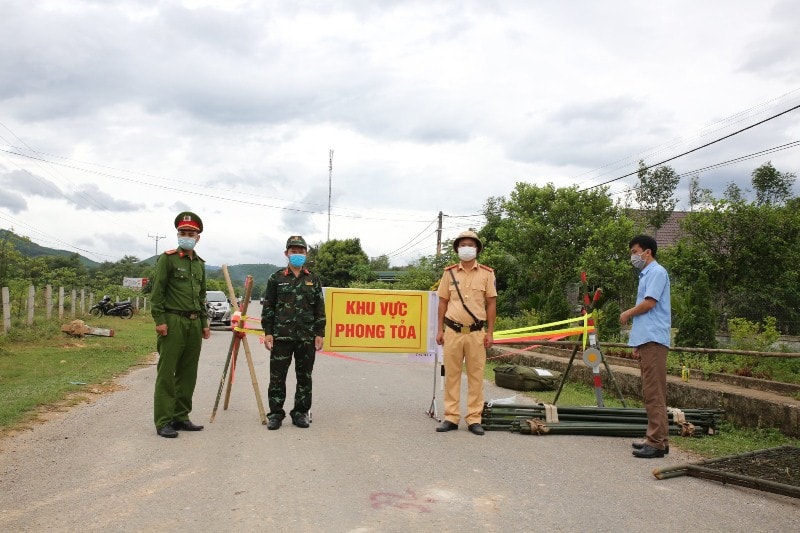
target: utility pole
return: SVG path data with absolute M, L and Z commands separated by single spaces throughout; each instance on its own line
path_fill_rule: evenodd
M 439 211 L 438 216 L 437 238 L 436 254 L 438 257 L 441 253 L 442 237 L 442 227 L 443 215 L 442 211 Z
M 331 148 L 329 151 L 329 186 L 328 209 L 328 218 L 327 239 L 329 242 L 330 238 L 330 229 L 331 207 L 332 185 L 332 160 L 334 152 Z
M 166 237 L 165 235 L 161 235 L 155 234 L 157 235 L 152 235 L 148 234 L 148 237 L 155 239 L 155 255 L 158 256 L 158 241 L 163 238 L 167 238 Z

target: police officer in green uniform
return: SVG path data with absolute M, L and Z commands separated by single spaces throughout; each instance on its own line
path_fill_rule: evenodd
M 158 260 L 152 286 L 151 312 L 156 324 L 158 359 L 154 398 L 154 420 L 158 436 L 170 438 L 178 437 L 177 430 L 200 431 L 204 426 L 193 424 L 189 418 L 192 407 L 192 398 L 196 382 L 199 357 L 203 340 L 211 336 L 205 305 L 206 281 L 204 261 L 193 251 L 203 229 L 203 223 L 197 215 L 191 212 L 182 212 L 175 218 L 175 226 L 178 231 L 178 248 L 164 252 Z
M 293 424 L 301 428 L 309 428 L 309 412 L 312 401 L 312 373 L 316 351 L 322 349 L 326 320 L 322 287 L 319 278 L 304 267 L 307 254 L 307 245 L 302 236 L 292 236 L 287 240 L 285 254 L 288 260 L 288 266 L 272 274 L 267 283 L 265 299 L 262 310 L 262 327 L 265 333 L 265 348 L 270 351 L 270 380 L 268 388 L 269 413 L 267 426 L 269 430 L 278 430 L 286 413 L 283 408 L 286 397 L 286 379 L 293 355 L 295 360 L 296 386 L 293 408 L 290 412 Z

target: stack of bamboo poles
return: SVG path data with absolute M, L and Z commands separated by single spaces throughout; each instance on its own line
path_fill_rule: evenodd
M 644 408 L 560 407 L 542 404 L 530 405 L 515 404 L 495 405 L 485 404 L 482 416 L 482 424 L 486 430 L 507 431 L 531 434 L 590 435 L 600 436 L 640 437 L 645 435 L 647 427 L 647 416 Z M 684 410 L 669 410 L 670 435 L 693 436 L 711 435 L 716 432 L 719 420 L 724 411 L 713 409 L 688 409 Z

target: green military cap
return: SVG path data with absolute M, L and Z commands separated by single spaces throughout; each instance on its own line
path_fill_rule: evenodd
M 179 230 L 183 229 L 186 230 L 193 230 L 202 233 L 203 229 L 203 223 L 199 216 L 192 212 L 184 211 L 177 215 L 175 219 L 175 228 Z
M 305 239 L 301 236 L 290 236 L 286 243 L 286 249 L 291 248 L 289 247 L 296 246 L 301 247 L 307 250 L 308 248 Z

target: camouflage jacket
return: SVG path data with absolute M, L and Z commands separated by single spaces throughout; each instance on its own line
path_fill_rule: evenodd
M 310 340 L 317 336 L 324 337 L 326 320 L 322 286 L 318 277 L 303 267 L 296 278 L 288 266 L 272 274 L 267 283 L 265 299 L 263 306 L 261 323 L 266 335 L 272 335 L 279 340 Z

